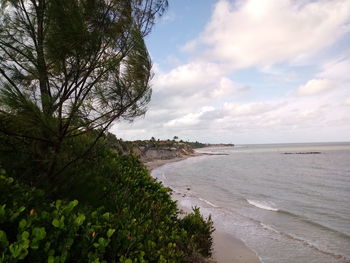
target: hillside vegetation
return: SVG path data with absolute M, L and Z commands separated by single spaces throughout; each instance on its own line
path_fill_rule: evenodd
M 153 137 L 149 140 L 124 141 L 121 139 L 117 139 L 114 134 L 108 133 L 106 137 L 112 149 L 121 154 L 130 154 L 134 155 L 140 159 L 144 163 L 156 160 L 162 160 L 173 159 L 181 157 L 195 156 L 195 149 L 207 147 L 233 147 L 235 144 L 217 144 L 201 143 L 197 141 L 193 142 L 180 140 L 179 141 L 176 135 L 173 140 L 167 139 L 169 140 L 157 140 Z
M 117 139 L 114 134 L 108 133 L 107 137 L 110 145 L 114 150 L 120 154 L 130 154 L 134 155 L 144 162 L 162 159 L 171 159 L 195 154 L 194 153 L 194 149 L 190 142 L 177 141 L 173 140 L 157 140 L 153 138 L 153 137 L 149 140 L 123 141 L 122 139 Z M 206 145 L 205 143 L 200 145 Z
M 152 177 L 138 159 L 130 155 L 119 155 L 109 148 L 108 140 L 102 139 L 92 152 L 64 171 L 53 185 L 41 178 L 27 144 L 18 142 L 7 136 L 1 136 L 1 156 L 0 160 L 2 167 L 0 179 L 0 262 L 146 262 L 200 262 L 203 258 L 211 255 L 213 225 L 211 219 L 203 219 L 196 208 L 193 213 L 181 218 L 176 204 L 169 195 L 170 189 L 164 187 Z M 93 140 L 94 135 L 84 135 L 84 137 L 72 142 L 65 151 L 65 155 L 74 155 L 79 149 L 79 145 L 85 141 Z M 12 147 L 18 147 L 21 151 L 12 151 Z

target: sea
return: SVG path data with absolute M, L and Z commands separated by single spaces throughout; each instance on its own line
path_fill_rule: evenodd
M 214 154 L 190 158 L 176 163 L 170 163 L 153 170 L 152 175 L 165 185 L 173 190 L 172 195 L 183 208 L 199 207 L 205 217 L 211 215 L 217 229 L 242 240 L 246 246 L 256 253 L 262 263 L 333 263 L 350 262 L 350 143 L 304 143 L 302 144 L 285 144 L 239 145 L 232 147 L 207 148 L 199 151 Z

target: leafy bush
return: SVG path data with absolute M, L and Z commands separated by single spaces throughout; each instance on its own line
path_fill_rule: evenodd
M 0 262 L 16 262 L 20 260 L 32 262 L 184 262 L 194 253 L 201 253 L 200 247 L 204 244 L 196 231 L 205 229 L 201 225 L 204 221 L 199 220 L 200 215 L 198 210 L 193 216 L 188 216 L 181 220 L 177 216 L 176 203 L 170 199 L 167 189 L 154 181 L 142 165 L 135 159 L 131 157 L 115 157 L 116 165 L 112 166 L 118 169 L 110 188 L 110 192 L 103 200 L 108 201 L 105 207 L 95 207 L 75 201 L 61 201 L 47 202 L 44 191 L 17 183 L 13 178 L 0 175 Z M 189 221 L 193 227 L 188 225 Z
M 146 215 L 140 218 L 132 218 L 133 215 L 126 210 L 121 214 L 107 212 L 105 208 L 94 209 L 78 205 L 78 201 L 67 202 L 59 200 L 48 204 L 43 200 L 40 206 L 33 207 L 33 199 L 39 200 L 42 196 L 34 189 L 29 189 L 17 183 L 11 178 L 0 176 L 1 190 L 8 189 L 0 194 L 1 199 L 7 202 L 0 205 L 0 240 L 1 252 L 0 256 L 1 262 L 16 262 L 22 259 L 31 262 L 99 262 L 103 260 L 110 262 L 129 262 L 133 260 L 139 262 L 160 262 L 164 259 L 176 261 L 183 257 L 183 253 L 176 245 L 180 238 L 185 238 L 185 232 L 160 220 L 156 224 Z M 9 191 L 17 195 L 11 203 L 8 195 Z M 27 203 L 23 195 L 29 198 Z
M 198 207 L 193 207 L 193 213 L 187 215 L 182 219 L 180 223 L 182 227 L 186 230 L 192 242 L 188 243 L 194 246 L 187 249 L 192 249 L 192 251 L 197 252 L 203 256 L 208 257 L 212 255 L 212 243 L 213 241 L 211 236 L 214 231 L 213 222 L 210 215 L 205 221 L 201 215 Z

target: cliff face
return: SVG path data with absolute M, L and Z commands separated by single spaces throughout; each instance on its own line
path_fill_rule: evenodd
M 139 158 L 143 162 L 149 162 L 157 160 L 168 160 L 193 155 L 194 151 L 191 144 L 187 142 L 180 142 L 167 140 L 167 141 L 154 140 L 134 141 L 131 142 L 119 140 L 115 138 L 110 138 L 110 143 L 113 150 L 119 154 L 123 155 L 127 155 L 131 154 Z
M 148 149 L 143 152 L 142 159 L 146 161 L 161 159 L 172 159 L 180 156 L 176 148 L 151 148 L 149 149 Z
M 134 155 L 138 156 L 142 161 L 146 162 L 156 160 L 161 160 L 172 159 L 189 155 L 193 154 L 194 152 L 192 148 L 185 144 L 177 144 L 176 147 L 159 146 L 153 147 L 155 146 L 150 146 L 134 147 L 132 151 Z

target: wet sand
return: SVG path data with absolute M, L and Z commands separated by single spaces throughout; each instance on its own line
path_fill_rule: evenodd
M 260 262 L 256 254 L 245 245 L 241 240 L 234 237 L 226 233 L 221 232 L 217 229 L 213 234 L 213 238 L 214 242 L 213 247 L 213 258 L 216 262 L 221 263 L 258 263 Z

